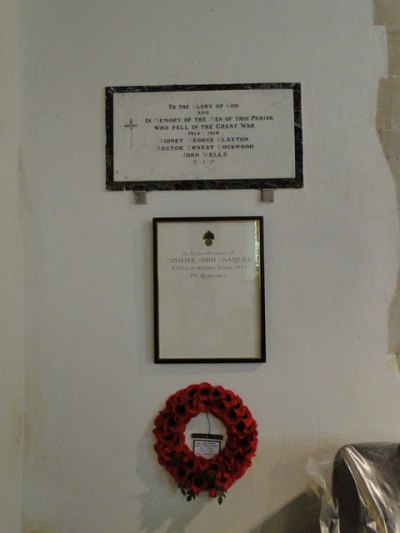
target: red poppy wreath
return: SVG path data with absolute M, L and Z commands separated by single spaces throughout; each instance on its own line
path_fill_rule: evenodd
M 169 397 L 164 408 L 155 419 L 155 427 L 153 431 L 157 441 L 154 446 L 160 464 L 171 474 L 188 501 L 192 500 L 203 491 L 208 491 L 209 497 L 218 497 L 218 502 L 222 503 L 228 489 L 240 478 L 251 465 L 251 459 L 255 454 L 258 441 L 257 424 L 250 411 L 243 403 L 240 397 L 219 385 L 214 387 L 208 383 L 192 384 L 184 389 L 178 391 Z M 210 413 L 223 422 L 227 430 L 227 441 L 218 455 L 207 459 L 193 453 L 186 444 L 184 432 L 188 421 L 200 413 Z

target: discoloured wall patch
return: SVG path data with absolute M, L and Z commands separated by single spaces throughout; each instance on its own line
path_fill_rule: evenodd
M 24 426 L 24 458 L 29 464 L 31 469 L 40 469 L 43 465 L 43 454 L 40 439 L 42 428 L 42 420 L 43 406 L 41 380 L 39 376 L 39 370 L 32 366 L 34 365 L 26 364 L 26 403 L 28 407 L 25 415 Z
M 30 521 L 25 518 L 22 519 L 21 532 L 19 533 L 55 533 L 54 529 L 52 530 L 46 526 L 34 526 L 31 521 Z
M 374 20 L 375 24 L 385 26 L 387 33 L 388 59 L 388 77 L 380 82 L 376 123 L 379 138 L 395 182 L 398 208 L 400 213 L 400 77 L 400 2 L 396 0 L 374 0 L 374 9 L 375 13 Z M 389 308 L 388 325 L 388 353 L 393 354 L 392 361 L 399 371 L 400 355 L 400 271 L 399 271 L 396 289 Z
M 400 354 L 388 354 L 386 363 L 388 368 L 394 372 L 397 376 L 400 376 Z

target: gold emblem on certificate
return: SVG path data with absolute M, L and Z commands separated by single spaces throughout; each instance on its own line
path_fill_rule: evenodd
M 207 246 L 211 246 L 215 237 L 213 233 L 211 231 L 207 231 L 203 236 L 203 240 L 205 241 L 205 245 Z

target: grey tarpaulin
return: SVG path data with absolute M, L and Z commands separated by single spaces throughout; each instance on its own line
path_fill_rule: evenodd
M 340 448 L 336 455 L 334 462 L 320 462 L 310 459 L 307 466 L 310 494 L 319 501 L 320 509 L 320 533 L 400 533 L 400 445 L 383 443 L 348 444 Z

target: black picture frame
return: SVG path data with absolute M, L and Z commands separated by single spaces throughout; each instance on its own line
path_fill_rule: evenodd
M 265 298 L 263 228 L 263 216 L 239 216 L 235 217 L 205 217 L 153 218 L 153 277 L 154 299 L 154 360 L 155 364 L 199 363 L 266 363 Z

